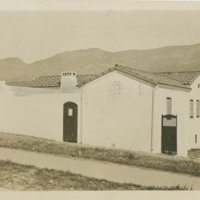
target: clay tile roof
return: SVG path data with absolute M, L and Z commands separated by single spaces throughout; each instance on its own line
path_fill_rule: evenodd
M 141 70 L 134 69 L 134 68 L 121 65 L 115 65 L 115 66 L 103 72 L 98 74 L 84 75 L 77 75 L 78 87 L 80 87 L 98 78 L 115 70 L 136 78 L 137 78 L 150 83 L 154 85 L 163 85 L 182 88 L 185 89 L 190 89 L 190 86 L 194 81 L 200 74 L 200 72 L 161 72 L 153 73 Z M 14 82 L 7 83 L 7 85 L 16 86 L 28 87 L 39 88 L 56 88 L 60 87 L 61 76 L 57 75 L 53 75 L 55 76 L 42 76 L 36 79 L 30 81 Z
M 127 67 L 118 66 L 119 70 L 123 72 L 128 72 L 129 74 L 134 76 L 134 75 L 138 77 L 138 78 L 142 78 L 147 81 L 150 81 L 156 84 L 159 84 L 171 86 L 183 88 L 190 88 L 189 85 L 182 84 L 182 82 L 178 80 L 171 78 L 173 77 L 163 75 L 162 73 L 153 73 L 141 70 L 137 70 L 133 68 Z
M 137 78 L 150 83 L 156 85 L 160 84 L 165 85 L 182 88 L 188 89 L 190 88 L 189 85 L 182 84 L 182 82 L 178 80 L 174 79 L 169 76 L 166 76 L 161 73 L 153 73 L 141 70 L 134 69 L 134 68 L 121 65 L 115 65 L 115 67 L 109 69 L 99 74 L 95 77 L 93 77 L 86 82 L 85 84 L 94 80 L 97 78 L 102 76 L 115 70 L 116 70 L 129 75 L 133 77 Z M 78 86 L 82 87 L 84 84 Z
M 26 87 L 39 88 L 58 88 L 60 87 L 61 77 L 60 75 L 55 75 L 51 76 L 42 76 L 36 79 L 30 81 L 12 82 L 7 83 L 7 85 L 14 86 Z M 77 75 L 78 86 L 86 83 L 92 78 L 96 77 L 96 75 Z
M 184 85 L 191 85 L 196 79 L 200 74 L 200 71 L 188 71 L 186 72 L 167 72 L 157 73 L 155 74 L 159 74 L 165 77 L 172 78 L 170 79 L 176 80 L 180 82 Z
M 26 81 L 14 82 L 7 83 L 7 85 L 14 86 L 28 87 L 39 88 L 44 88 L 48 87 L 52 88 L 61 86 L 60 85 L 60 82 L 61 76 L 42 76 L 38 78 L 30 81 Z

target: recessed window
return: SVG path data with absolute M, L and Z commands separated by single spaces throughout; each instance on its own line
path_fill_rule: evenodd
M 190 100 L 190 118 L 193 118 L 194 114 L 194 102 L 191 98 Z
M 195 144 L 197 144 L 197 139 L 198 141 L 197 135 L 196 133 L 195 136 Z
M 198 99 L 196 102 L 196 117 L 199 118 L 200 116 L 200 101 Z
M 168 115 L 171 115 L 172 113 L 172 99 L 169 97 L 167 97 L 166 101 L 167 99 L 167 107 L 166 111 Z
M 68 116 L 73 116 L 73 109 L 69 108 L 68 111 Z

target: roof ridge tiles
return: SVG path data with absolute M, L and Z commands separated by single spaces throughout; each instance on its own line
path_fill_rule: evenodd
M 138 69 L 128 66 L 120 65 L 116 64 L 115 66 L 108 69 L 100 73 L 96 74 L 77 74 L 78 84 L 79 88 L 80 87 L 98 78 L 111 72 L 116 70 L 123 73 L 127 74 L 131 76 L 153 84 L 161 84 L 179 87 L 184 88 L 189 88 L 190 82 L 197 78 L 197 75 L 193 74 L 190 75 L 182 73 L 178 75 L 180 77 L 174 77 L 174 76 L 176 72 L 169 72 L 170 74 L 166 72 L 150 72 Z M 24 81 L 18 82 L 8 83 L 8 85 L 22 86 L 27 87 L 60 87 L 59 80 L 61 77 L 61 75 L 45 75 L 34 79 L 30 81 Z M 200 74 L 199 70 L 198 75 Z

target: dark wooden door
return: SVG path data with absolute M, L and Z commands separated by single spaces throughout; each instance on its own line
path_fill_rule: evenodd
M 68 102 L 64 104 L 63 115 L 63 141 L 70 142 L 77 142 L 77 124 L 78 112 L 78 108 L 77 104 L 76 104 L 72 102 Z
M 161 152 L 174 155 L 172 154 L 177 154 L 177 116 L 171 115 L 164 115 L 166 116 L 162 116 L 162 137 Z

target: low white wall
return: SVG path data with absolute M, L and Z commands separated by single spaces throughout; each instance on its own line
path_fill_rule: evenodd
M 151 109 L 152 101 L 151 103 L 152 87 L 130 78 L 115 71 L 104 76 L 86 85 L 82 89 L 83 95 L 82 128 L 83 143 L 107 147 L 111 147 L 142 151 L 150 151 L 150 145 L 151 137 L 150 133 L 151 127 Z M 109 91 L 110 84 L 116 81 L 119 82 L 123 85 L 123 90 L 121 96 L 112 96 Z
M 115 71 L 101 77 L 87 84 L 75 93 L 66 93 L 61 91 L 53 92 L 48 89 L 46 91 L 38 89 L 25 89 L 17 88 L 11 89 L 2 82 L 0 82 L 0 131 L 29 135 L 62 141 L 63 135 L 63 104 L 70 101 L 78 104 L 78 142 L 93 145 L 143 151 L 151 151 L 151 129 L 152 107 L 152 86 L 145 84 L 139 80 L 135 80 L 119 72 Z M 166 97 L 172 97 L 172 114 L 177 116 L 178 123 L 177 132 L 177 142 L 178 155 L 187 156 L 187 150 L 191 148 L 200 148 L 200 118 L 189 119 L 189 102 L 190 98 L 194 99 L 194 104 L 200 97 L 199 89 L 188 92 L 164 88 L 155 88 L 154 105 L 153 140 L 153 152 L 161 153 L 161 116 L 166 114 Z M 116 81 L 122 83 L 122 88 L 121 95 L 117 96 L 113 96 L 110 92 L 110 85 Z M 194 144 L 194 135 L 198 133 L 198 143 Z M 198 79 L 192 87 L 197 87 Z M 15 93 L 21 94 L 21 96 L 16 96 Z
M 192 85 L 192 90 L 189 95 L 187 102 L 187 107 L 188 125 L 188 140 L 189 148 L 200 148 L 200 118 L 197 118 L 196 113 L 196 109 L 197 103 L 196 105 L 196 100 L 200 100 L 200 87 L 199 89 L 198 85 L 200 82 L 200 77 L 198 77 Z M 190 99 L 193 99 L 194 101 L 194 117 L 192 118 L 190 118 Z M 195 143 L 195 135 L 197 135 L 197 143 Z
M 57 93 L 48 93 L 48 88 L 46 93 L 37 94 L 26 96 L 16 96 L 11 93 L 7 94 L 6 92 L 1 89 L 0 92 L 0 97 L 1 101 L 0 106 L 0 131 L 29 135 L 39 137 L 47 138 L 62 141 L 63 137 L 63 104 L 69 101 L 75 102 L 78 106 L 78 121 L 80 121 L 80 94 L 78 93 L 73 94 Z M 80 131 L 80 127 L 78 124 L 78 134 Z M 34 89 L 33 88 L 34 92 L 38 89 Z M 6 90 L 8 91 L 8 87 Z
M 160 153 L 161 151 L 161 142 L 162 128 L 161 124 L 162 120 L 161 116 L 166 114 L 167 109 L 166 98 L 171 96 L 172 100 L 172 113 L 173 115 L 177 115 L 177 154 L 181 156 L 187 156 L 188 144 L 187 137 L 188 129 L 188 125 L 187 123 L 189 118 L 187 117 L 189 116 L 187 111 L 189 108 L 187 109 L 188 105 L 187 101 L 189 93 L 184 91 L 164 88 L 156 88 L 155 91 L 154 113 L 153 140 L 153 151 L 156 152 Z

